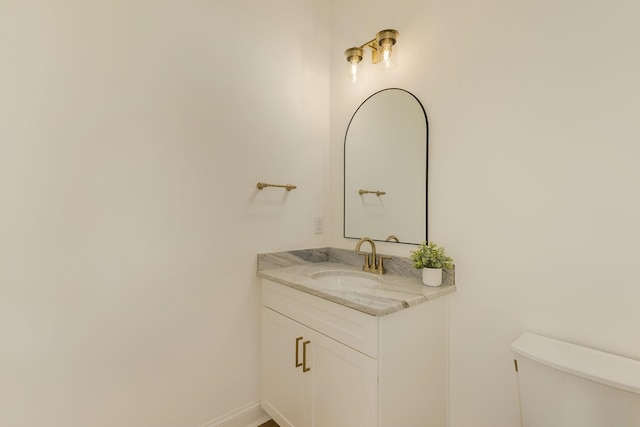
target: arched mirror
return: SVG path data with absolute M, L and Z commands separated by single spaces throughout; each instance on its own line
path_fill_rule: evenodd
M 375 240 L 385 240 L 390 236 L 396 236 L 400 242 L 417 244 L 427 239 L 427 180 L 428 158 L 428 123 L 426 113 L 420 101 L 411 93 L 402 89 L 393 88 L 380 91 L 367 98 L 356 110 L 347 128 L 344 147 L 344 238 L 359 238 L 367 236 Z

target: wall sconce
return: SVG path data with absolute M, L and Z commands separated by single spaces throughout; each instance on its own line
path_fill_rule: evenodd
M 397 67 L 397 55 L 392 55 L 393 46 L 396 44 L 399 32 L 392 29 L 387 29 L 378 32 L 375 38 L 358 47 L 353 47 L 346 50 L 345 55 L 348 62 L 348 72 L 349 78 L 352 83 L 359 83 L 363 81 L 362 66 L 362 61 L 364 54 L 364 48 L 369 47 L 372 52 L 372 63 L 378 65 L 385 70 Z

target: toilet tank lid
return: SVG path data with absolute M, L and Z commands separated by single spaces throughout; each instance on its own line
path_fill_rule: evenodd
M 640 361 L 573 344 L 550 338 L 530 333 L 523 333 L 511 346 L 515 353 L 559 370 L 620 389 L 635 393 L 640 395 Z

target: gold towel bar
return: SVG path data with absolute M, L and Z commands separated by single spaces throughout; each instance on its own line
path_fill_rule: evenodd
M 359 192 L 360 195 L 369 194 L 376 194 L 376 196 L 379 196 L 384 195 L 387 193 L 383 191 L 372 191 L 360 189 Z
M 257 182 L 257 187 L 260 191 L 261 190 L 267 187 L 273 187 L 284 188 L 288 191 L 290 191 L 297 188 L 297 186 L 289 184 L 285 185 L 270 184 L 261 182 Z

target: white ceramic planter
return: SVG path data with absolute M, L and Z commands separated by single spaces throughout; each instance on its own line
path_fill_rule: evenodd
M 422 280 L 424 285 L 434 287 L 440 286 L 442 283 L 442 268 L 422 268 Z

